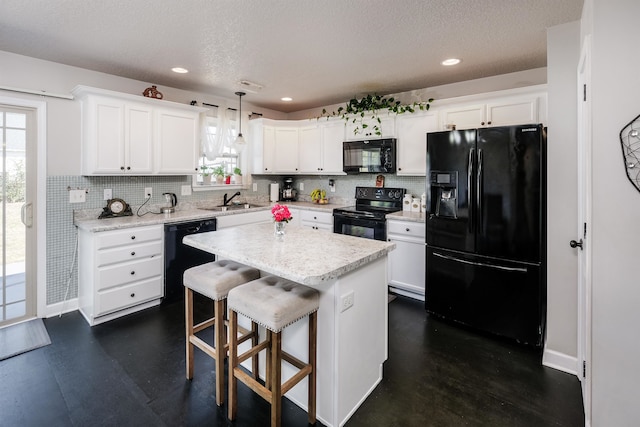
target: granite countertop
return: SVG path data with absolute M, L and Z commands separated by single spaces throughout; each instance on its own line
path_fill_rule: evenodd
M 259 223 L 229 228 L 221 230 L 190 235 L 183 238 L 183 243 L 264 271 L 302 284 L 313 286 L 334 279 L 384 256 L 397 246 L 393 243 L 344 235 L 287 224 L 285 237 L 274 237 L 274 226 L 270 223 Z
M 99 232 L 143 226 L 184 222 L 211 219 L 217 217 L 259 211 L 270 210 L 274 203 L 260 202 L 247 209 L 242 208 L 230 209 L 224 212 L 217 210 L 206 210 L 207 204 L 200 204 L 180 203 L 177 207 L 175 212 L 170 214 L 152 213 L 160 208 L 142 209 L 143 216 L 136 215 L 137 208 L 131 208 L 135 215 L 115 218 L 97 219 L 103 209 L 74 211 L 74 224 L 80 229 L 92 232 Z M 277 202 L 294 208 L 330 212 L 335 208 L 342 205 L 328 204 L 323 205 L 307 202 Z
M 141 211 L 147 213 L 142 216 L 136 215 L 136 208 L 132 209 L 135 215 L 131 216 L 103 219 L 97 219 L 103 209 L 82 210 L 74 211 L 74 225 L 83 230 L 93 232 L 99 232 L 143 226 L 176 223 L 191 221 L 211 219 L 217 217 L 259 211 L 269 210 L 274 203 L 260 202 L 256 204 L 250 204 L 251 208 L 245 209 L 241 208 L 235 209 L 230 209 L 225 212 L 214 210 L 202 209 L 208 205 L 204 204 L 179 203 L 175 212 L 170 214 L 151 213 L 160 209 L 158 208 Z M 277 202 L 293 208 L 326 212 L 332 212 L 334 208 L 343 207 L 343 204 L 318 204 L 309 202 L 298 201 L 294 202 Z M 401 220 L 415 222 L 424 222 L 424 214 L 422 213 L 400 211 L 392 214 L 387 214 L 387 219 Z
M 412 222 L 420 222 L 425 223 L 425 212 L 421 212 L 399 211 L 391 214 L 386 214 L 386 218 L 390 220 L 398 220 Z

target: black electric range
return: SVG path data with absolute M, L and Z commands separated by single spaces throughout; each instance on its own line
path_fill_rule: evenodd
M 355 196 L 356 202 L 355 206 L 333 209 L 334 233 L 344 234 L 378 240 L 386 240 L 386 214 L 402 210 L 402 202 L 406 189 L 396 188 L 362 187 L 356 187 L 355 192 Z

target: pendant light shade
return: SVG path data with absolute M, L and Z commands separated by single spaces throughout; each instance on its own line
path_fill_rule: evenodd
M 238 130 L 239 128 L 238 134 L 234 142 L 234 146 L 236 153 L 240 153 L 244 149 L 246 145 L 246 141 L 242 134 L 241 126 L 242 122 L 242 115 L 241 98 L 246 94 L 243 92 L 235 92 L 235 94 L 239 96 L 239 114 L 238 118 L 239 124 Z

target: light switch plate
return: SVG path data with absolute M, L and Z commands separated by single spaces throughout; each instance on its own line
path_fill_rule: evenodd
M 112 189 L 104 189 L 103 194 L 103 200 L 109 200 L 113 198 L 112 195 Z
M 86 194 L 85 190 L 81 189 L 71 189 L 73 190 L 69 190 L 69 202 L 72 203 L 82 203 L 86 202 Z

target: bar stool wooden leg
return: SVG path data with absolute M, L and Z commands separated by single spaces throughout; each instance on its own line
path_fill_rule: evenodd
M 259 338 L 258 324 L 252 321 L 252 347 L 258 346 Z M 256 354 L 252 359 L 252 372 L 253 378 L 257 380 L 259 377 L 259 359 Z
M 281 371 L 282 363 L 281 332 L 271 333 L 271 344 L 269 352 L 271 353 L 271 427 L 280 427 L 281 423 L 282 404 L 281 387 Z
M 228 375 L 228 417 L 231 421 L 235 419 L 237 410 L 237 382 L 234 371 L 238 363 L 237 344 L 237 314 L 235 311 L 231 310 L 229 314 L 229 347 L 228 366 L 229 370 Z
M 316 382 L 317 378 L 316 373 L 317 351 L 317 312 L 314 312 L 309 315 L 309 333 L 308 337 L 309 343 L 309 352 L 308 350 L 309 363 L 311 366 L 311 373 L 309 374 L 308 385 L 308 418 L 309 424 L 316 424 Z
M 215 321 L 214 330 L 214 342 L 216 357 L 215 356 L 216 378 L 216 402 L 219 407 L 224 403 L 225 398 L 224 375 L 224 362 L 226 355 L 226 351 L 225 347 L 227 342 L 225 334 L 225 323 L 224 319 L 225 315 L 224 304 L 225 306 L 225 300 L 216 300 L 214 303 L 214 317 Z
M 266 328 L 266 340 L 268 343 L 268 349 L 265 356 L 266 361 L 265 384 L 266 389 L 271 390 L 272 378 L 272 354 L 271 350 L 272 336 L 273 332 Z
M 190 380 L 193 378 L 194 372 L 194 348 L 189 338 L 193 333 L 193 293 L 191 289 L 185 287 L 185 314 L 186 336 L 186 378 Z

